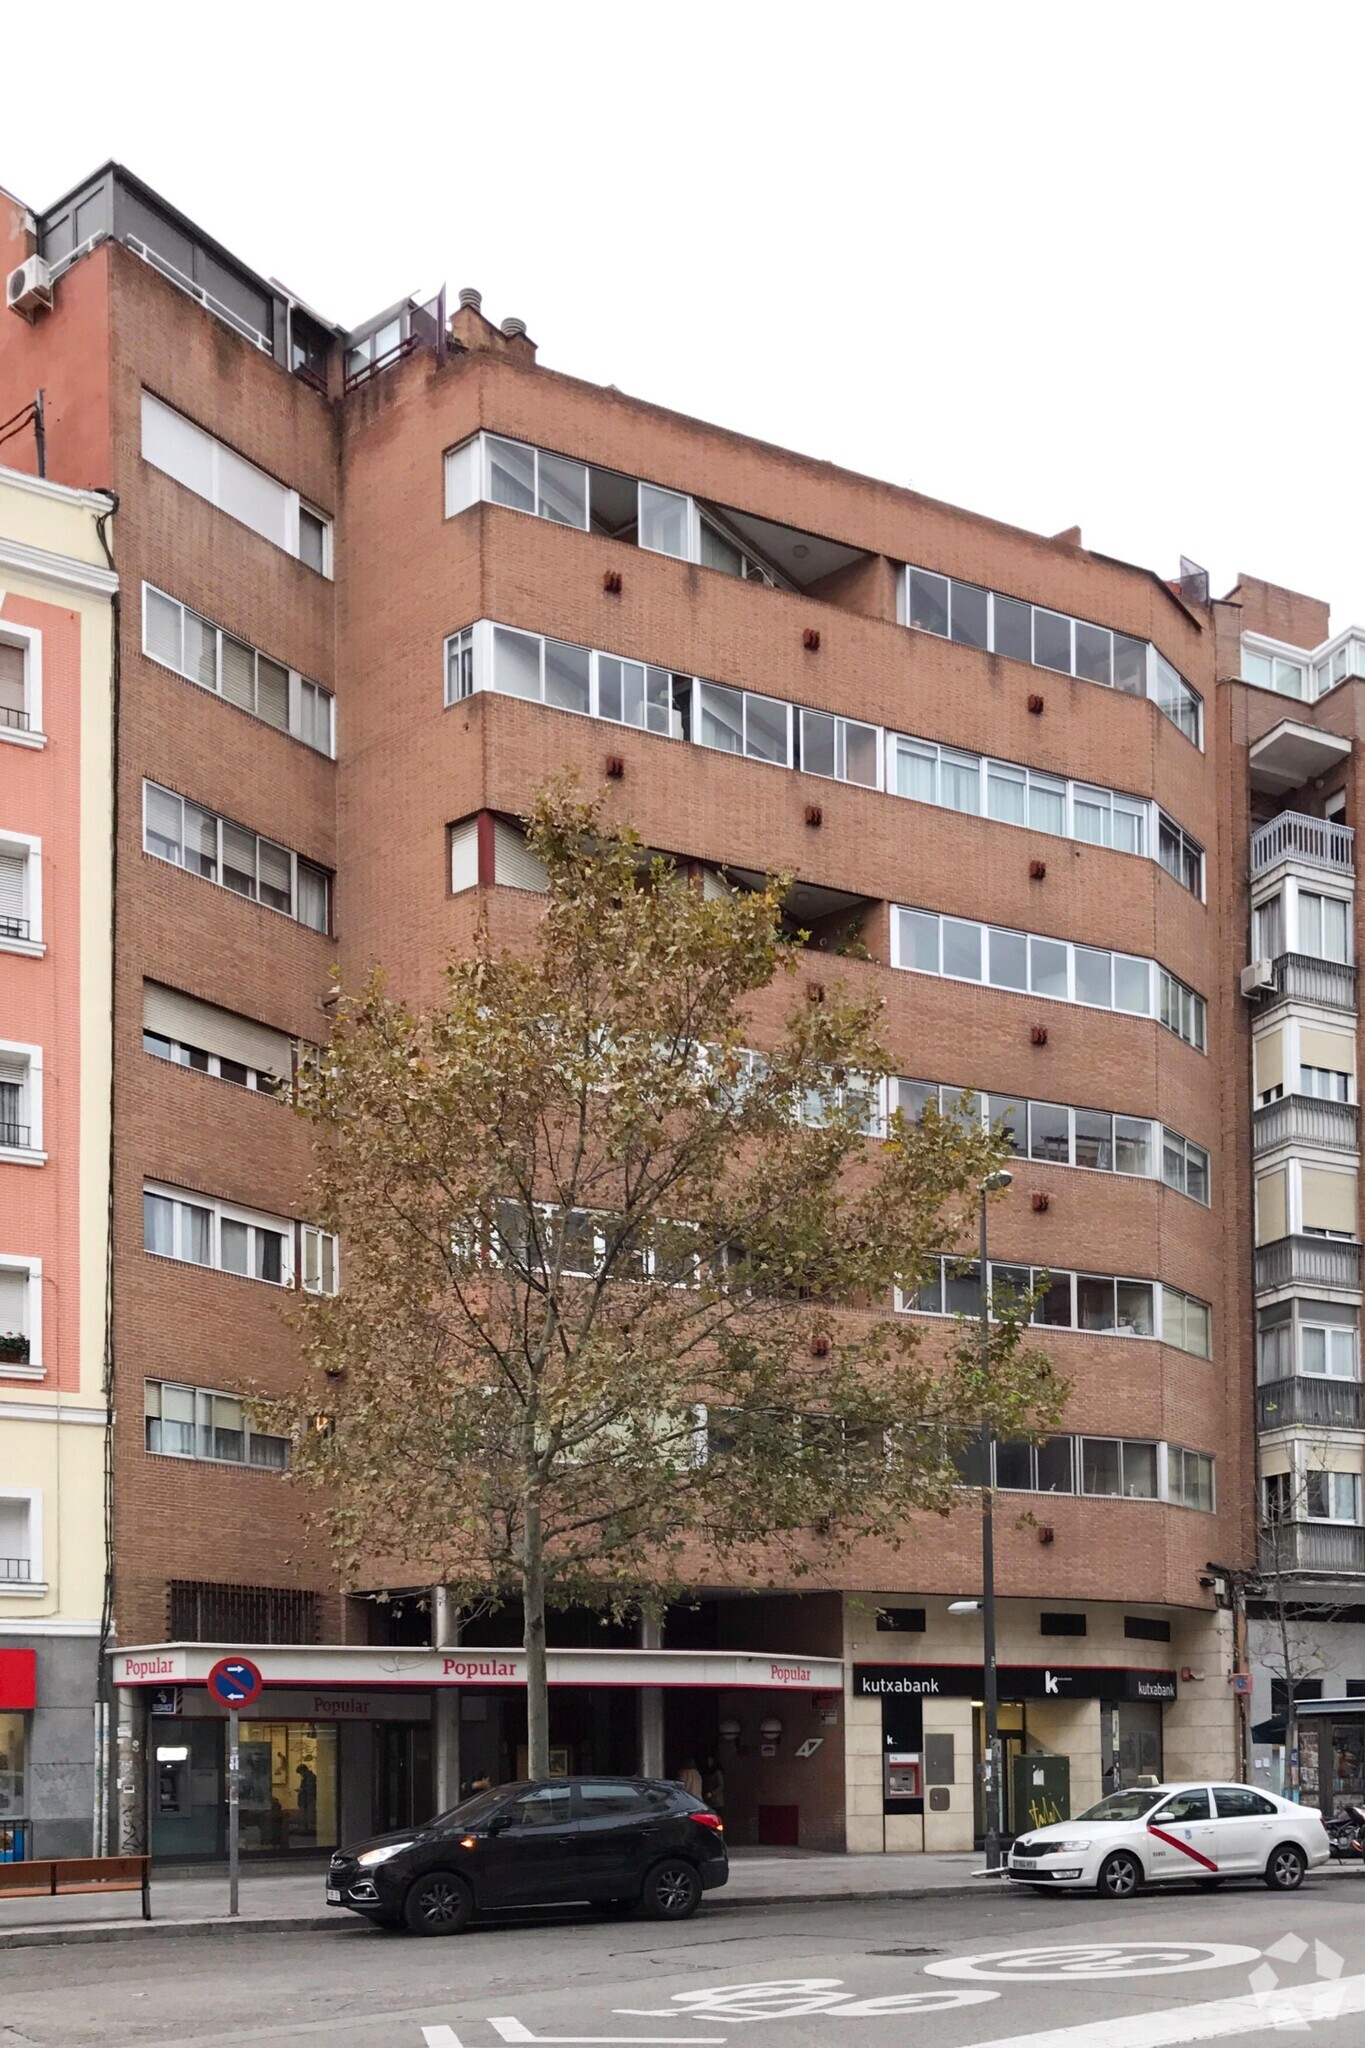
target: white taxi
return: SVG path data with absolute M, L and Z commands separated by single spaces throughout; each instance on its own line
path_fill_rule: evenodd
M 1274 1890 L 1291 1891 L 1301 1884 L 1307 1870 L 1328 1861 L 1329 1847 L 1320 1811 L 1240 1784 L 1181 1782 L 1115 1792 L 1075 1818 L 1029 1831 L 1014 1842 L 1005 1869 L 1010 1880 L 1043 1888 L 1090 1887 L 1113 1899 L 1127 1898 L 1145 1884 L 1187 1880 L 1209 1889 L 1232 1877 L 1259 1878 Z

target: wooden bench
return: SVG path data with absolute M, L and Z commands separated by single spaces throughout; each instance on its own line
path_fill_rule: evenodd
M 110 1857 L 25 1860 L 0 1864 L 0 1899 L 139 1891 L 141 1895 L 141 1916 L 150 1921 L 150 1857 L 142 1854 Z

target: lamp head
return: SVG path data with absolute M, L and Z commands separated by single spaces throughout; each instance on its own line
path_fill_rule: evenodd
M 982 1192 L 988 1192 L 1007 1189 L 1012 1183 L 1013 1175 L 1008 1169 L 1002 1168 L 987 1175 L 980 1184 Z

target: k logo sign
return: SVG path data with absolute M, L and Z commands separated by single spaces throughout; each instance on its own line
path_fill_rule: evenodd
M 1062 1683 L 1070 1683 L 1067 1673 L 1057 1673 L 1044 1669 L 1044 1686 L 1045 1694 L 1051 1696 L 1059 1695 Z

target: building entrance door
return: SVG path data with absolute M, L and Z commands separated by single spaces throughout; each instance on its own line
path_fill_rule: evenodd
M 373 1812 L 375 1832 L 386 1832 L 417 1825 L 433 1817 L 433 1789 L 430 1723 L 376 1722 L 374 1726 L 374 1783 Z

